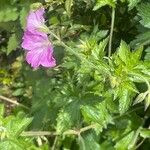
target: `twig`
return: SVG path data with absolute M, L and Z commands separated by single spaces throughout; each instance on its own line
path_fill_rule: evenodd
M 13 100 L 4 96 L 0 95 L 0 99 L 6 101 L 15 105 L 20 106 L 26 109 L 30 109 L 28 107 L 22 104 L 21 104 L 15 100 Z
M 115 8 L 112 8 L 112 14 L 111 18 L 112 16 L 111 23 L 110 36 L 109 43 L 108 56 L 109 58 L 111 56 L 112 46 L 113 30 L 114 29 L 115 15 Z

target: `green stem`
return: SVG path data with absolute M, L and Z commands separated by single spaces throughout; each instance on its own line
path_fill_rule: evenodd
M 92 129 L 94 129 L 97 125 L 98 124 L 93 124 L 82 128 L 78 130 L 68 130 L 61 134 L 56 132 L 44 131 L 26 131 L 21 134 L 21 136 L 52 136 L 67 135 L 75 135 L 79 136 L 80 134 Z M 120 115 L 112 118 L 115 119 L 113 120 L 118 119 L 125 115 L 129 115 L 131 113 L 144 107 L 145 106 L 141 106 L 139 107 L 138 107 L 128 112 L 121 116 Z
M 62 134 L 60 134 L 55 132 L 43 131 L 27 131 L 25 132 L 24 132 L 20 135 L 23 136 L 58 136 Z M 77 131 L 78 130 L 68 130 L 63 133 L 63 135 L 78 135 L 88 130 L 92 129 L 97 125 L 93 124 L 85 127 L 84 127 Z
M 115 15 L 115 8 L 112 8 L 112 16 L 111 23 L 110 36 L 109 43 L 108 56 L 109 58 L 111 56 L 112 46 L 113 30 L 114 29 Z
M 52 147 L 52 150 L 56 150 L 57 140 L 58 142 L 58 136 L 56 136 Z
M 78 54 L 71 48 L 64 43 L 58 36 L 49 30 L 49 33 L 58 40 L 61 45 L 66 48 L 70 50 L 72 54 L 73 54 L 80 59 L 82 59 L 82 57 Z
M 21 136 L 30 136 L 28 137 L 33 136 L 55 136 L 60 135 L 55 132 L 43 131 L 26 131 L 22 133 Z
M 70 52 L 82 61 L 84 61 L 86 63 L 92 68 L 100 72 L 100 73 L 105 72 L 103 73 L 109 74 L 109 67 L 108 69 L 109 66 L 104 65 L 106 64 L 101 64 L 101 68 L 100 66 L 99 68 L 100 65 L 95 65 L 86 59 L 84 58 L 73 49 L 67 45 L 55 34 L 49 30 L 49 34 L 50 34 L 57 39 L 62 46 L 66 48 L 66 50 L 70 50 L 68 51 Z
M 96 127 L 96 124 L 91 124 L 93 125 L 90 125 L 86 127 L 80 129 L 80 135 L 83 131 L 84 132 L 88 130 L 93 129 Z

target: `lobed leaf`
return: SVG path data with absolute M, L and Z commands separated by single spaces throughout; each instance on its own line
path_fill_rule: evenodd
M 112 7 L 115 7 L 116 3 L 116 0 L 97 0 L 96 3 L 96 4 L 93 9 L 95 11 L 102 7 L 106 5 L 108 5 Z
M 150 16 L 149 18 L 150 14 L 150 3 L 144 3 L 140 4 L 137 8 L 137 9 L 139 13 L 139 16 L 143 19 L 140 21 L 142 25 L 148 28 L 150 28 Z

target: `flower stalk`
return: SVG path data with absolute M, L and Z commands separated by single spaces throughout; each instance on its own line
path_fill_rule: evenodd
M 109 74 L 109 67 L 108 69 L 109 66 L 106 67 L 105 64 L 101 64 L 101 67 L 95 65 L 91 62 L 84 58 L 73 49 L 67 45 L 55 34 L 51 31 L 49 29 L 49 34 L 56 38 L 59 42 L 62 47 L 63 45 L 63 47 L 67 49 L 65 50 L 67 50 L 74 55 L 79 59 L 85 62 L 92 68 L 100 72 L 100 73 L 105 72 L 103 73 Z
M 110 33 L 109 44 L 108 53 L 108 57 L 110 57 L 111 56 L 112 46 L 113 30 L 114 30 L 115 14 L 115 8 L 112 8 L 112 13 L 111 26 Z

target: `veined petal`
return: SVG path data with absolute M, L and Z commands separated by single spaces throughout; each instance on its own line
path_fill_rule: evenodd
M 52 67 L 56 66 L 56 62 L 53 56 L 53 51 L 52 47 L 48 47 L 48 49 L 47 50 L 42 52 L 41 59 L 40 60 L 40 64 L 45 67 Z
M 45 32 L 47 31 L 47 28 L 44 23 L 45 23 L 44 16 L 43 18 L 44 12 L 44 8 L 40 8 L 39 10 L 30 12 L 30 13 L 27 19 L 27 26 L 25 31 L 23 37 L 22 47 L 27 50 L 26 61 L 34 68 L 38 68 L 40 65 L 46 67 L 54 67 L 56 64 L 56 62 L 53 56 L 53 48 L 48 38 L 48 36 Z
M 56 64 L 56 62 L 53 56 L 53 51 L 52 47 L 45 47 L 45 48 L 41 50 L 42 49 L 37 50 L 39 49 L 28 51 L 27 53 L 26 60 L 33 68 L 37 68 L 41 65 L 45 67 L 54 67 Z
M 40 53 L 36 53 L 36 51 L 29 51 L 26 56 L 26 60 L 30 65 L 31 63 L 31 67 L 36 68 L 38 68 L 40 64 Z
M 44 8 L 41 8 L 35 11 L 31 11 L 28 16 L 27 19 L 27 24 L 26 29 L 30 31 L 31 32 L 36 33 L 34 32 L 38 31 L 39 28 L 43 28 L 45 25 L 45 21 L 44 16 L 43 16 L 45 12 Z M 38 33 L 40 33 L 39 31 Z
M 28 50 L 33 50 L 39 48 L 43 48 L 45 46 L 44 43 L 49 42 L 48 39 L 48 38 L 47 34 L 43 33 L 44 34 L 33 34 L 29 31 L 28 30 L 24 32 L 23 41 L 21 46 L 25 49 Z

